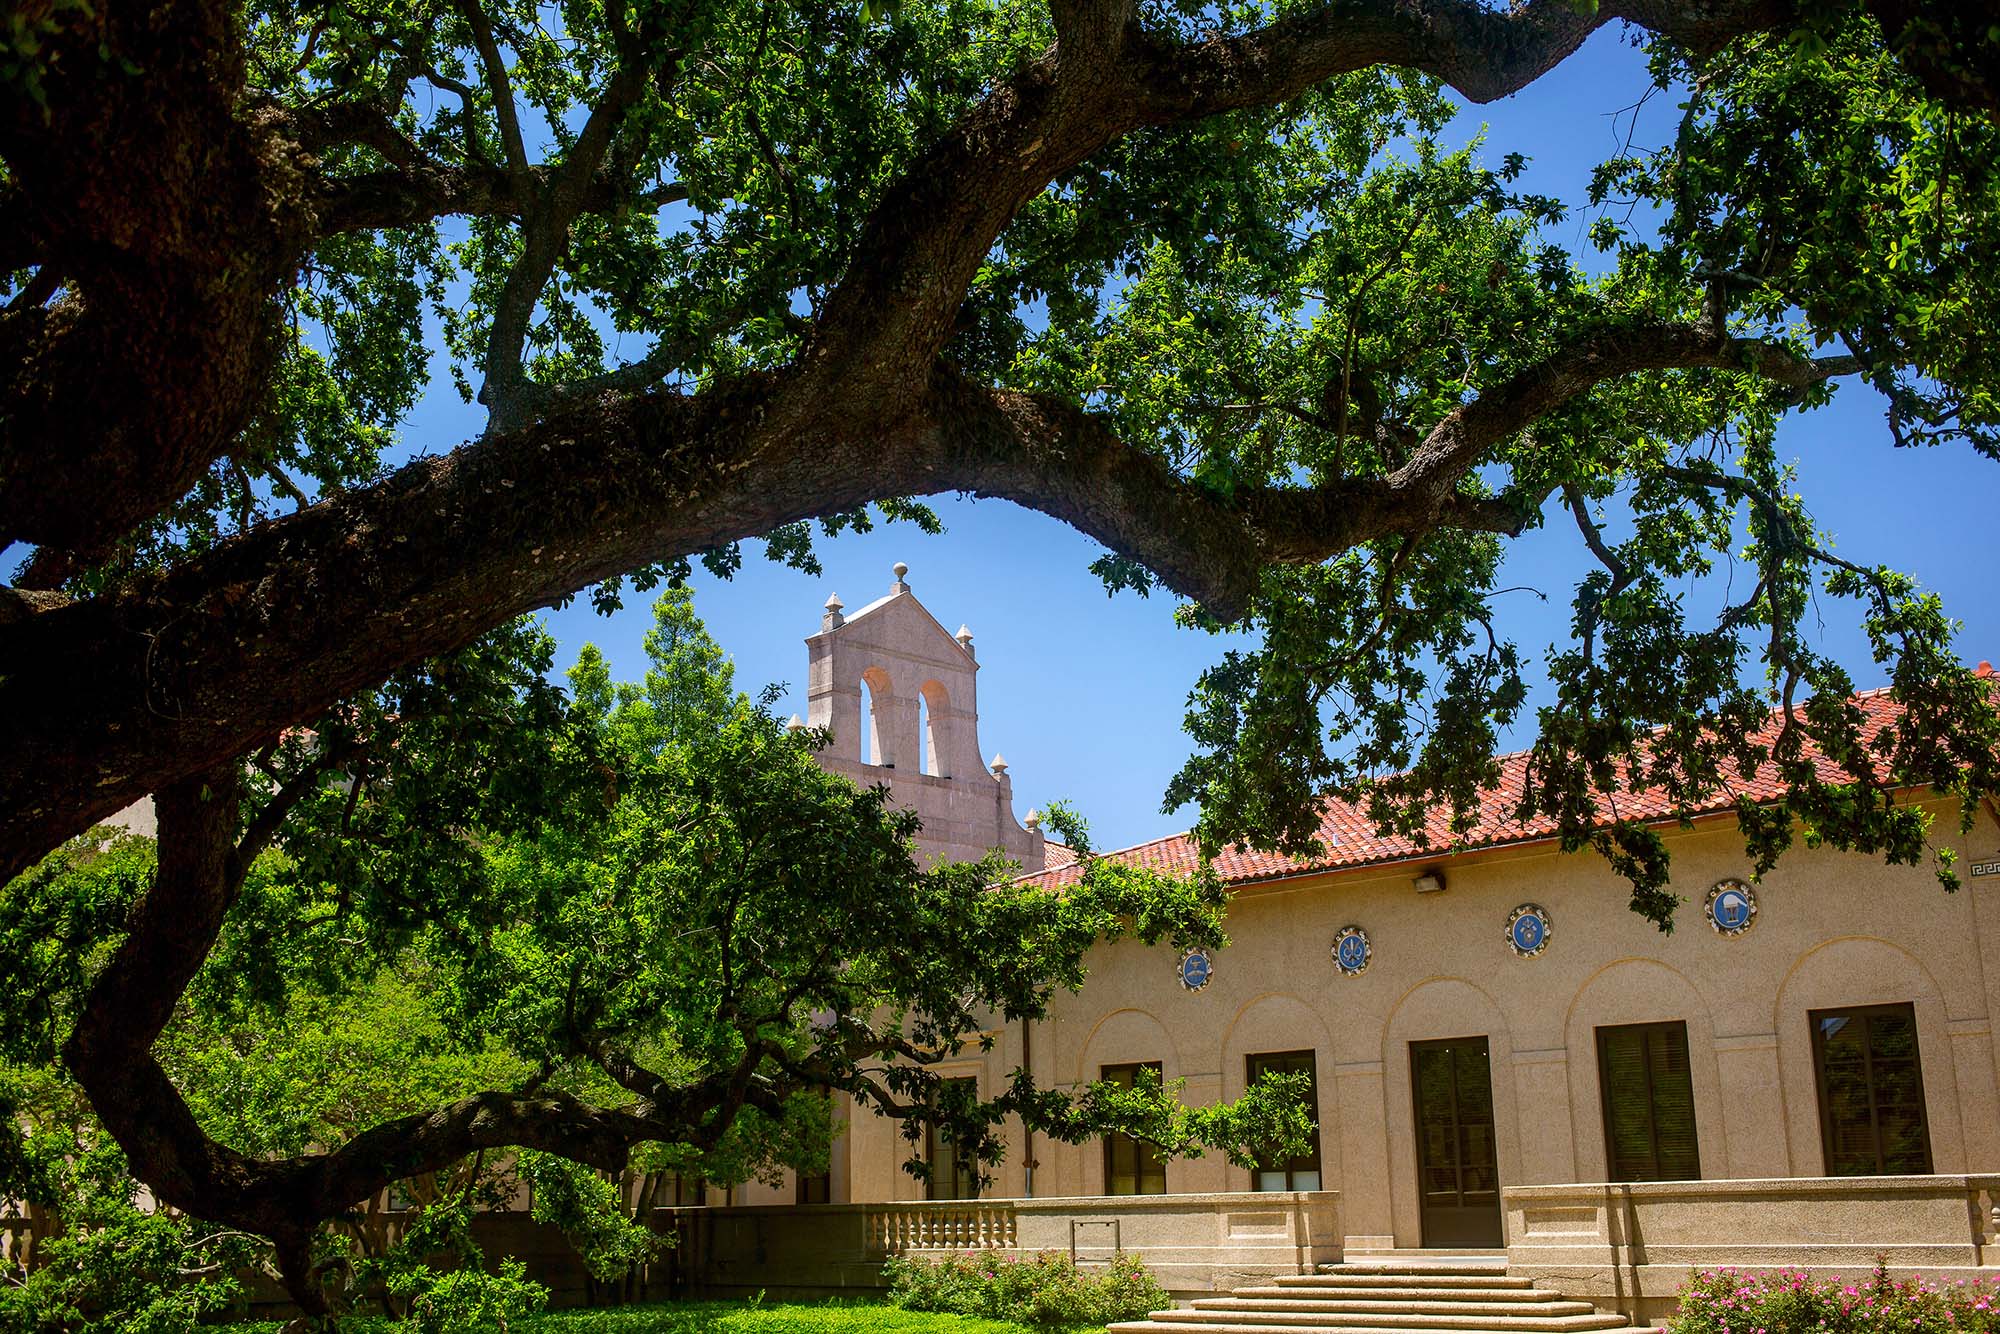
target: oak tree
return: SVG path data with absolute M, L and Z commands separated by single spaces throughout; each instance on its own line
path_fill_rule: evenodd
M 1310 1130 L 1298 1080 L 1268 1079 L 1232 1104 L 1187 1109 L 1173 1087 L 1047 1089 L 1022 1071 L 972 1096 L 937 1069 L 1009 1025 L 1041 1019 L 1056 992 L 1080 986 L 1092 945 L 1121 938 L 1220 945 L 1221 886 L 1098 860 L 1062 895 L 1005 878 L 1003 862 L 918 864 L 915 817 L 819 766 L 824 734 L 788 726 L 740 694 L 682 590 L 659 600 L 644 680 L 615 686 L 601 657 L 586 649 L 563 691 L 549 681 L 553 641 L 519 622 L 411 671 L 251 757 L 162 790 L 156 841 L 77 839 L 12 884 L 0 905 L 0 953 L 21 963 L 0 1001 L 0 1193 L 53 1209 L 90 1230 L 125 1227 L 166 1257 L 208 1235 L 254 1239 L 306 1319 L 325 1319 L 368 1299 L 400 1312 L 434 1282 L 421 1266 L 426 1246 L 463 1243 L 461 1215 L 502 1167 L 533 1184 L 536 1215 L 566 1226 L 599 1276 L 612 1280 L 648 1251 L 650 1215 L 627 1219 L 605 1181 L 638 1165 L 724 1183 L 827 1164 L 832 1095 L 901 1127 L 912 1173 L 927 1175 L 926 1130 L 936 1130 L 984 1172 L 1001 1157 L 1003 1122 L 1072 1143 L 1118 1129 L 1180 1157 L 1218 1149 L 1247 1167 L 1263 1145 L 1304 1143 Z M 426 1204 L 423 1246 L 384 1238 L 376 1208 L 392 1184 Z M 189 1238 L 115 1200 L 120 1163 L 162 1203 L 205 1224 Z M 110 1185 L 87 1194 L 60 1185 L 73 1144 L 107 1161 Z M 82 1095 L 89 1123 L 47 1110 Z M 169 1294 L 158 1299 L 196 1312 L 215 1303 Z
M 1835 554 L 1773 449 L 1775 421 L 1864 382 L 1883 394 L 1898 443 L 1994 451 L 1995 144 L 2000 42 L 1982 7 L 1908 0 L 1243 0 L 927 0 L 828 7 L 777 0 L 183 0 L 150 6 L 56 2 L 11 10 L 0 65 L 0 538 L 27 556 L 0 602 L 0 875 L 12 875 L 122 805 L 234 761 L 348 696 L 534 607 L 707 563 L 726 572 L 746 538 L 809 565 L 811 529 L 926 515 L 910 498 L 953 489 L 1020 501 L 1101 539 L 1111 586 L 1171 589 L 1194 621 L 1260 632 L 1200 686 L 1195 760 L 1171 794 L 1204 802 L 1203 835 L 1301 847 L 1319 791 L 1364 795 L 1393 823 L 1427 800 L 1467 810 L 1495 735 L 1522 710 L 1520 654 L 1491 619 L 1493 572 L 1505 539 L 1536 523 L 1574 524 L 1592 554 L 1538 730 L 1529 803 L 1620 859 L 1649 915 L 1665 917 L 1660 850 L 1639 831 L 1599 828 L 1608 789 L 1628 767 L 1690 801 L 1773 749 L 1798 796 L 1752 838 L 1769 857 L 1797 817 L 1833 843 L 1921 856 L 1923 823 L 1884 795 L 1896 779 L 1972 796 L 1990 787 L 1993 712 L 1953 653 L 1943 610 L 1875 553 Z M 1648 226 L 1599 221 L 1583 254 L 1559 240 L 1565 205 L 1517 189 L 1518 156 L 1443 142 L 1451 100 L 1506 96 L 1621 24 L 1683 106 L 1671 141 L 1604 162 L 1595 191 L 1637 201 Z M 1844 670 L 1799 631 L 1815 596 L 1862 620 L 1908 712 L 1880 753 L 1858 747 Z M 488 414 L 479 439 L 412 459 L 398 430 L 436 358 Z M 1670 585 L 1740 546 L 1758 577 L 1717 619 L 1692 621 Z M 1774 747 L 1750 736 L 1773 699 L 1786 713 Z M 1802 761 L 1807 739 L 1842 764 L 1833 780 Z

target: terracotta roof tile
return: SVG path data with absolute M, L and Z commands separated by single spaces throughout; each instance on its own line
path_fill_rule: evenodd
M 1522 823 L 1513 816 L 1525 780 L 1528 752 L 1500 756 L 1501 779 L 1488 792 L 1478 823 L 1460 839 L 1451 836 L 1448 809 L 1433 809 L 1427 822 L 1428 847 L 1406 837 L 1381 835 L 1363 809 L 1343 801 L 1327 800 L 1318 829 L 1321 853 L 1308 859 L 1238 847 L 1225 848 L 1214 860 L 1214 869 L 1225 883 L 1236 884 L 1409 860 L 1430 859 L 1470 850 L 1553 838 L 1556 822 L 1545 815 Z M 1193 874 L 1200 866 L 1199 850 L 1190 831 L 1104 854 L 1125 863 L 1176 874 Z M 1733 810 L 1738 795 L 1760 802 L 1782 798 L 1785 787 L 1773 764 L 1767 763 L 1747 778 L 1731 774 L 1728 788 L 1692 810 L 1691 815 Z M 1857 693 L 1852 700 L 1863 712 L 1862 736 L 1865 742 L 1899 711 L 1885 688 Z M 1644 821 L 1672 818 L 1672 802 L 1667 793 L 1656 787 L 1625 797 L 1621 812 Z M 1019 878 L 1054 888 L 1077 881 L 1081 873 L 1072 856 L 1071 863 Z M 1829 781 L 1841 781 L 1847 776 L 1830 758 L 1815 756 L 1818 773 Z M 1767 742 L 1777 734 L 1777 713 L 1758 735 Z M 1982 661 L 1979 674 L 1990 677 L 1994 670 Z
M 1048 840 L 1044 842 L 1045 871 L 1054 871 L 1073 865 L 1077 860 L 1075 852 L 1066 844 L 1053 840 Z

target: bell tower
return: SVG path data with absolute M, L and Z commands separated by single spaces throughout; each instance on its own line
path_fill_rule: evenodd
M 806 640 L 809 652 L 807 724 L 831 730 L 832 742 L 819 756 L 822 765 L 863 785 L 885 784 L 897 805 L 916 813 L 924 824 L 917 842 L 935 860 L 976 860 L 996 848 L 1030 872 L 1044 869 L 1044 839 L 1037 828 L 1024 828 L 1015 820 L 1006 762 L 996 754 L 990 765 L 982 759 L 977 723 L 976 692 L 978 665 L 969 628 L 948 632 L 914 596 L 906 579 L 909 567 L 898 562 L 889 593 L 849 616 L 837 593 L 826 600 L 819 631 Z

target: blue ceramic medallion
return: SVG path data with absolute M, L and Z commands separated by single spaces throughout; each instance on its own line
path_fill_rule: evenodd
M 1367 968 L 1372 958 L 1372 948 L 1365 930 L 1358 925 L 1349 925 L 1341 929 L 1335 936 L 1332 948 L 1332 955 L 1338 971 L 1341 975 L 1350 977 L 1359 975 Z
M 1551 922 L 1547 910 L 1535 903 L 1525 903 L 1514 909 L 1507 920 L 1506 933 L 1510 947 L 1521 957 L 1535 957 L 1546 949 L 1551 935 Z
M 1196 948 L 1187 951 L 1182 957 L 1178 966 L 1178 975 L 1182 986 L 1191 992 L 1203 990 L 1213 977 L 1213 961 L 1207 950 Z
M 1714 930 L 1725 936 L 1736 936 L 1747 932 L 1755 923 L 1758 907 L 1754 892 L 1748 884 L 1740 880 L 1728 879 L 1717 883 L 1709 892 L 1705 906 L 1705 914 Z

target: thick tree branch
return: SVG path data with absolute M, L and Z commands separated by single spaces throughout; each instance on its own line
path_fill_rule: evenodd
M 457 0 L 454 7 L 467 24 L 480 60 L 508 164 L 517 174 L 526 172 L 529 165 L 509 75 L 490 23 L 478 0 Z
M 615 35 L 621 58 L 561 162 L 552 170 L 535 206 L 522 218 L 523 249 L 509 273 L 493 314 L 485 364 L 485 383 L 479 398 L 489 409 L 491 424 L 504 428 L 521 422 L 532 400 L 523 358 L 529 326 L 540 297 L 568 245 L 570 228 L 590 196 L 590 189 L 627 114 L 647 88 L 649 71 L 658 73 L 669 88 L 681 55 L 676 49 L 651 53 L 660 70 L 650 71 L 642 62 L 646 57 L 627 28 L 623 0 L 608 0 L 605 16 Z M 496 97 L 505 84 L 495 84 Z
M 1611 327 L 1582 336 L 1447 415 L 1418 446 L 1407 463 L 1386 479 L 1390 489 L 1417 498 L 1413 504 L 1450 504 L 1460 478 L 1502 440 L 1518 433 L 1538 418 L 1605 380 L 1639 372 L 1684 369 L 1739 370 L 1798 391 L 1826 379 L 1857 373 L 1863 368 L 1855 358 L 1844 356 L 1809 359 L 1770 341 L 1719 336 L 1712 330 L 1687 323 Z
M 0 352 L 0 543 L 18 540 L 96 555 L 180 496 L 237 435 L 265 387 L 272 356 L 272 298 L 291 277 L 310 237 L 303 151 L 283 136 L 287 118 L 240 102 L 244 77 L 237 11 L 219 0 L 181 0 L 153 6 L 58 6 L 41 38 L 42 103 L 25 93 L 32 81 L 14 81 L 0 97 L 0 154 L 36 240 L 36 261 L 63 275 L 68 292 L 27 326 L 10 320 Z
M 1246 605 L 1260 561 L 1317 559 L 1363 539 L 1447 522 L 1509 532 L 1537 499 L 1470 499 L 1457 483 L 1478 457 L 1541 410 L 1620 368 L 1733 363 L 1796 385 L 1833 371 L 1780 350 L 1708 340 L 1675 362 L 1676 349 L 1581 348 L 1451 414 L 1397 474 L 1372 482 L 1217 498 L 1113 440 L 1075 407 L 934 380 L 933 369 L 976 268 L 1023 201 L 1131 127 L 1277 98 L 1370 60 L 1405 60 L 1485 92 L 1525 79 L 1579 39 L 1583 21 L 1539 0 L 1504 15 L 1468 0 L 1354 0 L 1241 38 L 1171 49 L 1121 23 L 1117 44 L 1093 37 L 1120 11 L 1106 0 L 1077 0 L 1064 11 L 1072 42 L 1025 64 L 885 190 L 796 367 L 685 398 L 659 389 L 627 393 L 656 367 L 538 402 L 543 420 L 500 414 L 487 441 L 281 520 L 117 592 L 15 619 L 0 643 L 0 873 L 13 873 L 65 837 L 179 776 L 221 761 L 407 664 L 611 574 L 871 500 L 965 487 L 1038 505 L 1158 568 L 1173 587 L 1226 613 Z M 81 20 L 58 39 L 91 53 L 63 65 L 77 80 L 49 90 L 58 125 L 11 107 L 0 126 L 0 151 L 48 217 L 73 294 L 51 308 L 51 327 L 0 388 L 0 536 L 85 552 L 151 516 L 226 448 L 265 382 L 270 303 L 324 228 L 399 225 L 459 210 L 543 216 L 496 328 L 497 363 L 519 370 L 520 333 L 579 209 L 631 207 L 630 188 L 601 170 L 630 88 L 626 61 L 574 150 L 551 173 L 431 167 L 384 140 L 390 170 L 328 183 L 285 117 L 261 107 L 239 114 L 241 55 L 232 9 L 190 0 L 111 20 L 111 50 L 147 51 L 147 78 L 95 86 L 101 31 Z M 1613 1 L 1599 17 L 1629 16 L 1705 49 L 1774 17 L 1750 0 Z M 51 699 L 91 700 L 88 737 Z M 1494 84 L 1454 70 L 1484 60 Z
M 666 392 L 577 400 L 565 413 L 409 466 L 383 485 L 266 524 L 166 574 L 99 598 L 51 608 L 16 622 L 0 644 L 0 877 L 12 875 L 54 844 L 196 766 L 230 758 L 409 662 L 460 646 L 500 618 L 552 602 L 615 572 L 705 550 L 793 521 L 890 497 L 962 490 L 1012 499 L 1062 519 L 1154 569 L 1172 587 L 1226 617 L 1242 612 L 1267 564 L 1319 560 L 1371 539 L 1451 526 L 1516 533 L 1540 499 L 1462 495 L 1458 483 L 1494 445 L 1565 400 L 1614 375 L 1677 366 L 1759 369 L 1788 385 L 1847 370 L 1847 358 L 1804 361 L 1783 348 L 1718 340 L 1686 326 L 1605 331 L 1549 358 L 1446 417 L 1398 473 L 1307 488 L 1249 488 L 1226 498 L 1190 482 L 1071 403 L 980 387 L 940 368 L 913 409 L 895 416 L 871 402 L 828 396 L 814 415 L 795 412 L 798 377 L 747 377 L 689 399 Z M 83 739 L 54 699 L 88 699 L 104 730 Z

